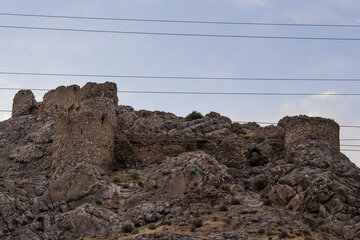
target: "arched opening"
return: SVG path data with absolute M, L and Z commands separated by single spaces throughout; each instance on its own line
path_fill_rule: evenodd
M 251 167 L 255 167 L 258 166 L 263 165 L 263 161 L 264 162 L 260 152 L 261 151 L 257 149 L 253 149 L 249 151 L 247 158 Z

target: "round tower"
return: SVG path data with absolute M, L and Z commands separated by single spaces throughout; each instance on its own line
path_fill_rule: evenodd
M 340 145 L 339 132 L 340 128 L 338 124 L 334 121 L 330 119 L 323 118 L 317 117 L 311 117 L 300 115 L 301 116 L 287 117 L 284 118 L 279 121 L 278 126 L 284 128 L 285 132 L 285 147 L 288 152 L 292 152 L 298 150 L 300 146 L 309 146 L 325 147 L 329 149 L 334 152 L 340 152 Z

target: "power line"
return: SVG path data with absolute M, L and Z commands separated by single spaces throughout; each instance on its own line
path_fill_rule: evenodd
M 339 150 L 342 151 L 347 151 L 356 152 L 360 152 L 360 150 L 344 149 Z
M 189 33 L 162 32 L 130 31 L 107 30 L 89 29 L 62 28 L 43 27 L 25 26 L 1 25 L 0 24 L 0 28 L 13 29 L 41 30 L 50 31 L 55 31 L 78 32 L 97 33 L 120 34 L 143 35 L 171 36 L 184 37 L 199 37 L 222 38 L 232 38 L 255 39 L 267 39 L 290 40 L 317 40 L 340 41 L 360 41 L 360 38 L 333 37 L 306 37 L 298 36 L 300 37 L 294 36 L 277 36 L 255 35 L 239 35 L 217 34 L 211 34 Z
M 360 93 L 286 93 L 264 92 L 206 92 L 184 91 L 149 91 L 127 90 L 120 90 L 117 92 L 121 93 L 138 94 L 165 94 L 186 95 L 234 95 L 267 96 L 360 96 Z
M 120 93 L 129 94 L 163 94 L 186 95 L 237 95 L 260 96 L 360 96 L 360 93 L 293 93 L 285 92 L 281 93 L 271 92 L 211 92 L 189 91 L 153 91 L 131 90 L 119 90 L 116 92 Z M 23 88 L 12 88 L 0 87 L 0 90 L 13 90 L 17 91 L 19 90 L 23 90 Z M 39 88 L 35 88 L 33 89 L 29 89 L 27 90 L 40 91 L 48 91 L 51 89 Z
M 1 12 L 0 15 L 5 16 L 29 17 L 46 18 L 74 19 L 89 20 L 119 21 L 142 22 L 172 23 L 197 24 L 207 24 L 230 25 L 244 25 L 267 26 L 281 26 L 304 27 L 348 27 L 355 28 L 360 27 L 360 24 L 325 24 L 303 23 L 282 23 L 260 22 L 247 22 L 225 21 L 214 21 L 192 20 L 182 20 L 160 19 L 155 19 L 133 18 L 125 18 L 105 17 L 83 16 L 56 15 L 40 14 L 34 14 L 12 13 L 7 13 Z
M 105 78 L 120 78 L 143 79 L 167 79 L 190 80 L 222 80 L 245 81 L 307 81 L 340 82 L 360 82 L 360 78 L 273 78 L 251 77 L 222 77 L 200 76 L 170 76 L 148 75 L 119 75 L 97 74 L 84 74 L 62 73 L 50 73 L 28 72 L 9 72 L 1 71 L 0 75 L 14 75 L 37 76 L 44 76 L 67 77 L 82 77 Z

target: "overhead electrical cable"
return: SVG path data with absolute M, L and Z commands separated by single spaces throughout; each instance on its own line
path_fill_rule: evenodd
M 360 38 L 354 37 L 355 38 L 345 37 L 324 37 L 290 36 L 280 36 L 258 35 L 246 35 L 224 34 L 212 34 L 190 33 L 163 32 L 132 31 L 107 30 L 93 29 L 88 29 L 66 28 L 43 27 L 27 26 L 1 25 L 0 25 L 0 28 L 7 29 L 18 29 L 35 30 L 54 31 L 77 32 L 96 33 L 119 34 L 142 35 L 164 36 L 185 37 L 199 37 L 222 38 L 232 38 L 255 39 L 266 39 L 289 40 L 316 40 L 339 41 L 360 41 Z
M 63 73 L 51 73 L 29 72 L 14 72 L 0 71 L 0 75 L 13 75 L 36 76 L 44 76 L 67 77 L 81 77 L 104 78 L 118 78 L 141 79 L 165 79 L 188 80 L 219 80 L 242 81 L 307 81 L 312 82 L 310 81 L 325 82 L 360 82 L 360 78 L 280 78 L 270 77 L 272 78 L 266 77 L 225 77 L 203 76 L 179 76 L 173 75 L 175 76 L 155 75 L 122 75 L 100 74 L 85 74 Z
M 155 91 L 135 90 L 118 90 L 117 93 L 132 94 L 162 94 L 185 95 L 236 95 L 259 96 L 360 96 L 360 93 L 300 93 L 278 92 L 214 92 L 192 91 Z M 0 90 L 15 90 L 13 91 L 23 90 L 23 88 L 14 88 L 0 87 Z M 30 89 L 27 90 L 40 91 L 48 91 L 52 89 L 38 88 Z
M 114 21 L 119 21 L 142 22 L 170 23 L 198 24 L 207 24 L 230 25 L 244 25 L 267 26 L 279 26 L 302 27 L 337 27 L 356 28 L 360 27 L 360 24 L 329 24 L 307 23 L 300 23 L 278 22 L 261 22 L 239 21 L 218 21 L 212 20 L 208 21 L 202 20 L 190 20 L 168 19 L 140 18 L 128 18 L 106 17 L 85 16 L 63 15 L 37 14 L 15 13 L 4 12 L 0 12 L 0 16 L 28 17 L 45 18 L 71 19 L 84 20 L 91 20 Z

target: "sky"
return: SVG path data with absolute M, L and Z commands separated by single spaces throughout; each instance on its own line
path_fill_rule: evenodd
M 317 41 L 303 40 L 207 38 L 91 33 L 80 33 L 0 28 L 0 72 L 28 72 L 127 75 L 238 77 L 293 78 L 360 78 L 360 41 Z M 356 0 L 304 0 L 300 1 L 282 0 L 133 0 L 65 0 L 61 1 L 41 0 L 0 0 L 0 12 L 16 13 L 130 18 L 225 21 L 336 24 L 360 24 L 360 2 Z M 136 109 L 159 110 L 185 116 L 195 109 L 205 114 L 213 110 L 229 117 L 234 121 L 257 121 L 276 122 L 283 117 L 302 114 L 330 118 L 342 125 L 360 125 L 359 96 L 247 96 L 123 94 L 119 93 L 119 104 L 132 106 Z M 116 81 L 119 90 L 179 91 L 250 92 L 360 93 L 360 83 L 352 82 L 261 82 L 241 81 L 154 79 L 122 79 L 40 77 L 0 75 L 0 87 L 33 88 L 55 88 L 60 85 L 83 85 L 87 82 Z M 146 31 L 215 34 L 329 37 L 343 37 L 360 38 L 360 28 L 344 28 L 264 26 L 186 24 L 53 19 L 0 16 L 1 25 L 94 29 L 128 31 Z M 15 91 L 0 91 L 0 109 L 10 109 Z M 360 138 L 360 128 L 341 128 L 341 138 Z M 353 162 L 360 166 L 360 152 L 344 152 Z M 41 102 L 44 92 L 34 92 L 37 100 Z M 0 120 L 5 120 L 11 116 L 7 113 L 0 113 Z M 341 144 L 360 144 L 346 141 Z M 343 147 L 343 149 L 357 149 L 357 147 Z

